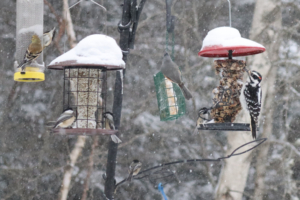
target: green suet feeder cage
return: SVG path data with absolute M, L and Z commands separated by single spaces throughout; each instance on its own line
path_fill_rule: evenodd
M 184 97 L 178 85 L 174 84 L 170 80 L 166 79 L 162 72 L 158 72 L 158 73 L 154 75 L 154 81 L 156 90 L 157 98 L 158 105 L 160 114 L 160 120 L 163 121 L 167 121 L 176 119 L 185 114 L 186 110 L 185 98 Z

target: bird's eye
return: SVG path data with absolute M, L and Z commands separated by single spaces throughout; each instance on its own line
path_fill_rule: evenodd
M 252 74 L 252 76 L 254 79 L 258 79 L 258 76 L 254 74 Z

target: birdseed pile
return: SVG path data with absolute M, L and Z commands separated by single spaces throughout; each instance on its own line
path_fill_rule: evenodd
M 243 60 L 236 60 L 228 59 L 226 60 L 215 60 L 214 63 L 215 71 L 218 76 L 219 74 L 221 78 L 219 86 L 213 90 L 214 97 L 213 100 L 213 108 L 211 112 L 211 115 L 215 123 L 232 122 L 234 121 L 236 116 L 241 109 L 241 105 L 239 100 L 239 96 L 243 85 L 243 77 L 244 71 L 246 64 Z

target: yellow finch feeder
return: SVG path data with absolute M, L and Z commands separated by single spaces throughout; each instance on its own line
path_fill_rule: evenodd
M 15 71 L 14 78 L 15 81 L 24 82 L 37 82 L 45 80 L 44 70 L 45 68 L 43 60 L 42 50 L 43 46 L 43 20 L 44 0 L 17 0 L 17 16 L 16 39 L 16 60 L 14 64 Z M 32 55 L 29 55 L 27 49 L 31 49 L 33 53 Z M 30 58 L 28 62 L 24 62 L 27 53 L 27 58 Z M 39 57 L 35 57 L 38 53 Z M 23 66 L 18 68 L 21 64 Z M 34 57 L 35 59 L 30 60 Z
M 125 69 L 125 64 L 122 58 L 122 52 L 114 39 L 108 36 L 99 34 L 95 34 L 87 37 L 80 41 L 75 47 L 54 60 L 49 64 L 48 69 L 60 70 L 64 70 L 63 110 L 67 109 L 71 109 L 75 112 L 76 119 L 71 128 L 54 128 L 54 133 L 65 135 L 114 135 L 118 130 L 108 130 L 105 124 L 108 119 L 104 116 L 107 111 L 106 107 L 107 103 L 107 73 L 113 70 L 121 70 Z

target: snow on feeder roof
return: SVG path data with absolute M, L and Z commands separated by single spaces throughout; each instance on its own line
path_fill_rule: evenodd
M 83 39 L 72 49 L 60 56 L 53 60 L 48 67 L 50 69 L 62 69 L 67 66 L 82 66 L 97 67 L 101 66 L 106 68 L 110 70 L 117 70 L 125 68 L 125 63 L 122 59 L 123 56 L 120 48 L 114 39 L 108 36 L 100 34 L 94 34 L 87 37 Z
M 240 33 L 237 29 L 229 27 L 218 27 L 208 32 L 207 36 L 204 39 L 202 48 L 198 54 L 199 56 L 208 57 L 228 57 L 228 51 L 231 50 L 233 51 L 232 56 L 244 56 L 257 54 L 261 53 L 265 51 L 265 47 L 258 43 L 241 37 Z

